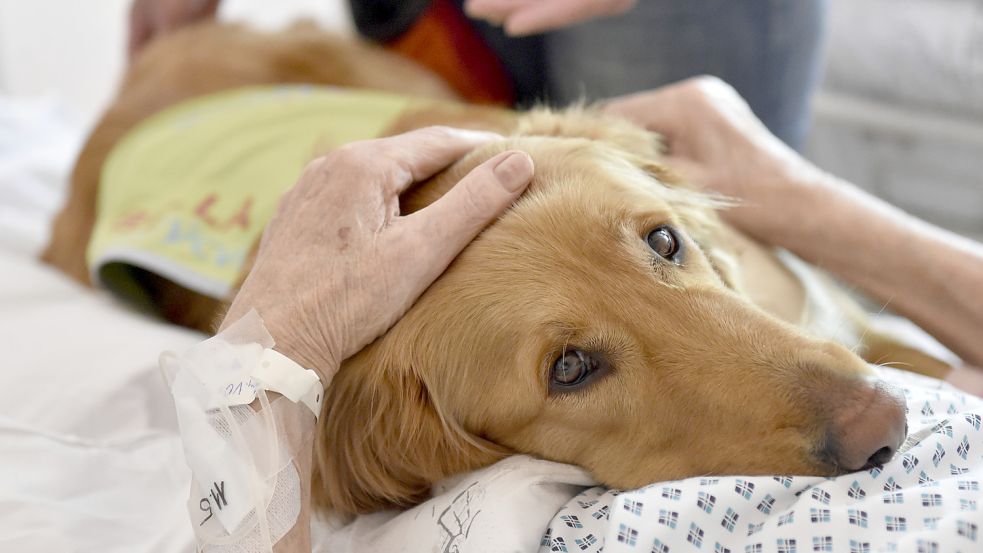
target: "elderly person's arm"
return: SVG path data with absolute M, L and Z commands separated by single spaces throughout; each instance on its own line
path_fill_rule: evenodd
M 666 136 L 669 149 L 668 161 L 699 185 L 740 200 L 740 205 L 723 213 L 729 222 L 761 241 L 783 247 L 842 278 L 917 323 L 970 364 L 983 367 L 983 245 L 921 221 L 843 181 L 820 170 L 773 136 L 732 88 L 715 78 L 698 78 L 657 90 L 615 99 L 605 107 L 609 112 L 620 114 Z
M 262 239 L 254 265 L 223 321 L 223 329 L 255 308 L 276 343 L 276 350 L 305 367 L 315 370 L 326 385 L 342 362 L 386 331 L 446 268 L 458 253 L 491 221 L 517 198 L 532 177 L 532 160 L 525 152 L 503 152 L 476 168 L 438 201 L 412 215 L 400 216 L 398 194 L 417 181 L 425 179 L 479 145 L 499 137 L 493 134 L 461 131 L 433 127 L 390 138 L 352 143 L 310 164 L 297 183 L 283 198 Z M 310 552 L 311 478 L 315 420 L 311 413 L 298 408 L 299 415 L 278 422 L 285 430 L 301 483 L 301 513 L 295 526 L 275 544 L 274 552 Z

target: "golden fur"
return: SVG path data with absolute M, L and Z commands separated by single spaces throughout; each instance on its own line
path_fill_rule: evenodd
M 513 135 L 508 140 L 480 149 L 400 198 L 404 213 L 415 211 L 434 201 L 474 166 L 508 147 L 524 150 L 535 159 L 536 179 L 515 206 L 475 240 L 393 329 L 345 363 L 326 392 L 317 445 L 314 496 L 318 506 L 347 514 L 418 503 L 440 478 L 487 465 L 517 451 L 581 466 L 605 484 L 622 488 L 699 474 L 832 474 L 839 469 L 820 455 L 833 414 L 855 398 L 868 365 L 841 345 L 809 335 L 803 327 L 806 291 L 770 251 L 723 224 L 715 214 L 719 201 L 685 187 L 660 161 L 656 135 L 581 107 L 560 113 L 541 110 L 517 117 L 476 107 L 407 114 L 392 132 L 438 122 L 498 130 Z M 330 38 L 308 27 L 271 36 L 220 25 L 203 25 L 158 40 L 136 61 L 115 101 L 92 134 L 76 165 L 69 202 L 57 221 L 45 259 L 80 280 L 87 280 L 83 254 L 93 222 L 100 167 L 116 141 L 137 122 L 167 105 L 208 92 L 257 83 L 306 82 L 382 88 L 448 98 L 447 89 L 423 70 L 375 49 Z M 209 328 L 222 302 L 201 296 L 148 273 L 156 303 L 168 319 L 195 328 Z M 550 365 L 564 349 L 585 348 L 605 358 L 605 372 L 577 392 L 560 393 L 549 388 Z M 644 240 L 650 229 L 671 224 L 685 245 L 684 260 L 677 265 L 655 259 Z M 877 350 L 882 362 L 904 347 L 881 339 Z M 907 358 L 923 371 L 945 369 L 916 353 Z M 863 316 L 854 316 L 859 335 Z

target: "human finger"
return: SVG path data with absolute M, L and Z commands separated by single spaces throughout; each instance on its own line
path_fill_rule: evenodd
M 417 279 L 421 282 L 420 293 L 445 270 L 450 263 L 479 232 L 504 211 L 519 197 L 531 180 L 534 172 L 534 165 L 530 156 L 524 152 L 510 150 L 497 155 L 475 168 L 437 201 L 399 221 L 400 231 L 424 241 L 431 247 L 418 250 L 424 252 L 415 263 L 418 273 Z
M 338 150 L 329 156 L 344 164 L 353 165 L 360 171 L 384 171 L 389 177 L 387 196 L 396 196 L 414 183 L 424 180 L 462 157 L 477 147 L 503 137 L 495 133 L 457 129 L 440 126 L 434 126 L 415 130 L 396 136 L 353 143 Z
M 634 5 L 634 0 L 581 0 L 573 2 L 566 0 L 544 0 L 539 2 L 530 2 L 508 15 L 504 22 L 504 28 L 506 33 L 512 36 L 524 36 L 562 28 L 601 16 L 612 15 L 623 12 Z
M 533 1 L 541 1 L 539 0 L 467 0 L 464 4 L 464 11 L 470 17 L 484 20 L 497 25 L 501 24 L 509 15 Z

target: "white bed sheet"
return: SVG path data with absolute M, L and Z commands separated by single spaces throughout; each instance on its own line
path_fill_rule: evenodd
M 186 495 L 188 477 L 166 388 L 154 365 L 161 347 L 184 348 L 200 339 L 194 333 L 157 323 L 122 308 L 108 296 L 82 288 L 33 259 L 46 240 L 48 221 L 61 202 L 66 180 L 82 131 L 54 100 L 16 101 L 0 97 L 0 344 L 5 362 L 0 375 L 0 551 L 191 551 L 192 533 L 180 507 Z
M 0 252 L 0 331 L 5 362 L 0 385 L 0 551 L 190 551 L 191 530 L 180 508 L 186 496 L 188 480 L 167 390 L 156 369 L 156 357 L 161 347 L 184 348 L 200 339 L 193 333 L 161 324 L 126 311 L 104 295 L 83 290 L 56 273 L 19 253 Z

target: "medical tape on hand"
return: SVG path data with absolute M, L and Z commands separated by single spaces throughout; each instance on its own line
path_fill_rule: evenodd
M 287 357 L 272 349 L 265 349 L 261 355 L 259 361 L 252 374 L 253 379 L 262 383 L 265 389 L 278 392 L 295 403 L 300 402 L 309 408 L 314 413 L 315 418 L 319 417 L 322 394 L 321 383 L 319 378 L 313 370 L 303 368 Z
M 318 377 L 272 349 L 273 341 L 256 312 L 252 312 L 220 334 L 196 346 L 181 356 L 166 351 L 161 357 L 161 368 L 172 390 L 187 461 L 193 475 L 192 492 L 187 505 L 201 550 L 214 551 L 267 552 L 295 524 L 300 512 L 300 480 L 279 421 L 297 419 L 299 408 L 318 412 L 322 395 Z M 267 388 L 284 394 L 271 403 L 266 393 Z M 258 398 L 262 410 L 256 413 L 247 405 Z

